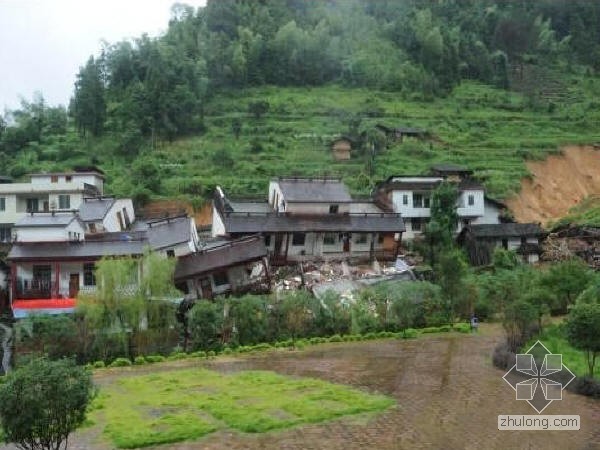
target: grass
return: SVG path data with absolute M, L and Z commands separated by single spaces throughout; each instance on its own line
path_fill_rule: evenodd
M 524 350 L 527 350 L 536 340 L 540 340 L 548 349 L 551 353 L 562 354 L 563 363 L 577 376 L 585 376 L 588 372 L 587 360 L 584 352 L 573 348 L 568 342 L 566 338 L 563 325 L 559 324 L 554 324 L 546 327 L 540 335 L 535 338 L 525 346 Z M 594 378 L 600 380 L 600 371 L 596 368 Z
M 123 378 L 113 385 L 107 386 L 94 404 L 91 419 L 96 421 L 103 417 L 107 424 L 104 431 L 117 448 L 134 448 L 196 439 L 220 429 L 230 429 L 250 433 L 260 433 L 307 423 L 319 422 L 347 415 L 385 410 L 395 403 L 393 399 L 379 395 L 372 395 L 347 387 L 309 378 L 293 378 L 266 371 L 246 371 L 227 375 L 204 369 L 187 369 Z
M 589 196 L 569 211 L 568 215 L 562 218 L 552 225 L 556 227 L 569 224 L 583 226 L 600 227 L 600 196 L 594 196 Z
M 209 198 L 215 185 L 220 184 L 233 196 L 265 196 L 269 178 L 277 176 L 304 175 L 341 175 L 355 194 L 367 195 L 375 182 L 394 174 L 422 173 L 436 162 L 453 162 L 468 166 L 481 178 L 492 196 L 503 199 L 519 190 L 521 178 L 529 175 L 524 160 L 544 158 L 566 144 L 600 142 L 600 129 L 594 126 L 600 119 L 600 110 L 592 99 L 600 97 L 600 78 L 571 75 L 565 82 L 573 94 L 553 108 L 543 103 L 533 104 L 523 95 L 474 82 L 464 82 L 447 97 L 425 102 L 403 97 L 400 93 L 348 88 L 332 85 L 309 88 L 264 87 L 218 93 L 205 106 L 206 133 L 163 144 L 138 156 L 154 161 L 160 168 L 161 184 L 158 194 L 167 197 L 194 199 L 197 205 L 200 197 Z M 377 123 L 425 128 L 436 137 L 430 143 L 407 139 L 403 144 L 395 143 L 376 156 L 373 175 L 367 174 L 365 157 L 355 152 L 350 161 L 335 162 L 327 145 L 334 136 L 348 132 L 351 115 L 361 115 L 360 130 L 370 130 Z M 83 142 L 84 154 L 96 154 L 101 167 L 107 172 L 108 188 L 113 194 L 129 196 L 139 181 L 132 178 L 126 155 L 115 153 L 117 136 L 108 136 Z M 270 111 L 259 120 L 247 113 L 248 103 L 260 100 L 269 101 Z M 28 161 L 24 154 L 22 164 L 47 169 L 59 164 L 72 165 L 75 157 L 62 161 Z M 236 139 L 230 127 L 234 118 L 242 121 L 241 135 Z

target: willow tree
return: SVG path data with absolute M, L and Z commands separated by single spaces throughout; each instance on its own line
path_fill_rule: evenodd
M 94 336 L 94 341 L 100 349 L 102 360 L 123 354 L 133 358 L 136 353 L 136 344 L 141 338 L 140 333 L 145 332 L 144 344 L 148 344 L 148 338 L 152 339 L 152 334 L 156 335 L 156 342 L 164 341 L 165 334 L 173 327 L 175 320 L 174 309 L 167 299 L 182 295 L 173 286 L 173 275 L 176 261 L 147 250 L 141 258 L 126 257 L 122 258 L 104 258 L 96 264 L 97 289 L 94 293 L 81 295 L 78 304 L 78 312 L 83 318 L 84 327 Z

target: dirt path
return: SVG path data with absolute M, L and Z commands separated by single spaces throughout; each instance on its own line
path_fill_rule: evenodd
M 517 196 L 507 199 L 506 203 L 518 222 L 540 222 L 544 224 L 562 217 L 574 206 L 590 195 L 600 195 L 600 151 L 596 150 L 591 146 L 567 146 L 562 151 L 562 155 L 550 156 L 546 160 L 528 162 L 527 166 L 533 177 L 521 180 L 521 190 Z
M 409 449 L 413 448 L 446 449 L 600 449 L 600 402 L 568 393 L 563 400 L 547 407 L 546 414 L 580 414 L 582 423 L 581 430 L 556 432 L 542 431 L 515 432 L 497 430 L 497 415 L 502 414 L 534 414 L 528 404 L 514 400 L 514 392 L 501 379 L 503 372 L 493 367 L 490 358 L 492 349 L 501 336 L 500 327 L 484 325 L 479 335 L 463 335 L 456 333 L 423 337 L 407 341 L 390 340 L 333 344 L 315 347 L 301 352 L 282 352 L 204 363 L 187 361 L 174 363 L 171 367 L 205 364 L 216 370 L 227 372 L 249 369 L 267 369 L 290 375 L 309 376 L 350 385 L 367 391 L 384 393 L 397 398 L 398 406 L 379 415 L 345 419 L 265 434 L 251 435 L 228 431 L 216 433 L 198 441 L 155 447 L 166 450 L 225 449 Z M 99 430 L 93 428 L 76 434 L 69 449 L 109 449 L 106 445 L 98 443 Z M 110 383 L 123 372 L 106 372 L 97 379 L 100 384 Z M 166 365 L 141 370 L 168 369 Z

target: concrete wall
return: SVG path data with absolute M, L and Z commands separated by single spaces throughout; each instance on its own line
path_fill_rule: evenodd
M 103 180 L 99 175 L 71 173 L 72 174 L 58 174 L 58 181 L 53 183 L 51 181 L 53 174 L 40 174 L 31 176 L 31 184 L 38 186 L 47 185 L 69 185 L 72 190 L 74 186 L 78 186 L 82 187 L 84 183 L 96 186 L 102 194 L 103 190 Z M 67 181 L 67 176 L 71 176 L 71 181 Z
M 103 227 L 106 232 L 117 232 L 122 231 L 118 218 L 118 213 L 120 213 L 123 221 L 123 225 L 126 226 L 125 219 L 125 215 L 122 213 L 124 208 L 127 212 L 131 224 L 135 221 L 135 213 L 131 199 L 117 199 L 108 212 L 103 220 Z
M 212 237 L 224 236 L 226 234 L 226 230 L 222 219 L 217 209 L 213 204 L 212 216 L 212 220 L 211 233 Z
M 484 199 L 484 214 L 480 217 L 478 217 L 470 222 L 473 224 L 496 224 L 500 223 L 499 216 L 501 212 L 501 209 L 493 203 L 490 202 Z
M 15 228 L 18 242 L 47 242 L 66 241 L 71 240 L 69 237 L 69 232 L 74 233 L 79 233 L 81 241 L 84 239 L 85 230 L 82 224 L 78 220 L 74 220 L 67 227 L 23 227 Z

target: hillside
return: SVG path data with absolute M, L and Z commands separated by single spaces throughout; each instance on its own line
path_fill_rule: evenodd
M 593 126 L 600 118 L 600 112 L 587 100 L 571 103 L 553 112 L 529 108 L 525 97 L 472 82 L 465 82 L 454 90 L 448 98 L 427 102 L 404 100 L 394 93 L 332 86 L 307 89 L 295 88 L 257 88 L 215 96 L 206 109 L 207 131 L 203 135 L 165 143 L 141 157 L 159 165 L 161 182 L 160 193 L 164 196 L 209 196 L 214 184 L 221 184 L 234 195 L 263 195 L 269 177 L 284 175 L 313 175 L 336 174 L 343 176 L 356 193 L 366 194 L 374 182 L 395 173 L 420 173 L 436 162 L 446 161 L 467 165 L 482 179 L 493 197 L 504 198 L 519 190 L 521 178 L 529 175 L 525 160 L 538 160 L 557 152 L 563 144 L 600 142 L 600 130 Z M 359 129 L 369 131 L 377 123 L 425 128 L 434 135 L 434 139 L 424 142 L 408 139 L 401 144 L 395 143 L 375 157 L 374 174 L 368 177 L 367 157 L 356 151 L 349 162 L 334 162 L 328 146 L 331 138 L 349 131 L 349 123 L 357 114 L 361 117 Z M 116 193 L 125 194 L 132 189 L 132 176 L 119 160 L 106 160 L 98 153 L 101 165 L 109 174 L 109 185 Z M 247 113 L 247 104 L 260 100 L 270 102 L 270 111 L 257 120 Z M 571 89 L 593 93 L 600 90 L 600 79 L 581 79 Z M 237 140 L 232 130 L 233 119 L 241 120 L 241 132 Z M 106 140 L 91 142 L 92 148 L 102 148 Z

